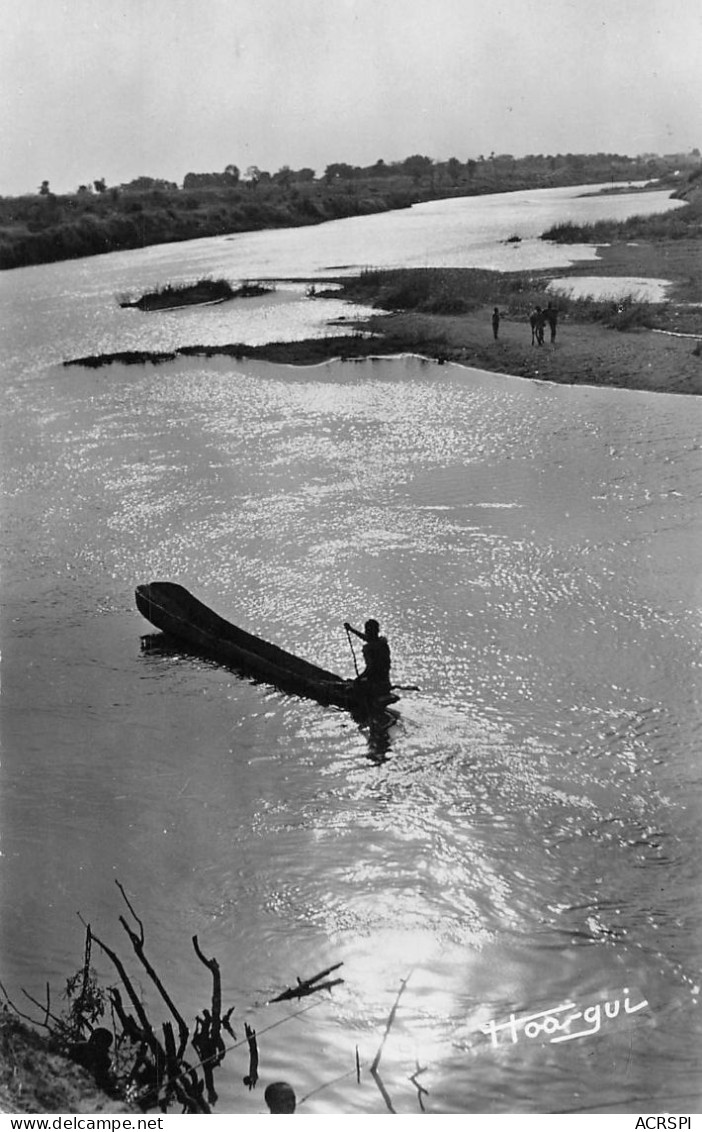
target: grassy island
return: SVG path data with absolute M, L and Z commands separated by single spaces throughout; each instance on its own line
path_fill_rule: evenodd
M 214 304 L 237 298 L 257 297 L 275 290 L 273 286 L 256 283 L 245 283 L 235 289 L 227 279 L 214 280 L 206 278 L 195 282 L 174 285 L 168 284 L 135 300 L 123 296 L 119 301 L 121 308 L 135 308 L 145 311 L 155 311 L 179 308 L 185 306 Z

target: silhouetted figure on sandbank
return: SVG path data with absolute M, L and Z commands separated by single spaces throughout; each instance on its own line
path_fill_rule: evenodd
M 544 337 L 545 315 L 541 307 L 537 305 L 531 313 L 529 317 L 532 335 L 531 342 L 532 345 L 536 344 L 540 346 L 544 344 Z
M 557 327 L 558 311 L 549 300 L 549 302 L 544 313 L 545 320 L 548 322 L 550 329 L 550 341 L 555 343 Z

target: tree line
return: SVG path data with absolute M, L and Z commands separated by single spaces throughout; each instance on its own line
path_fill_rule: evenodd
M 424 154 L 413 154 L 399 161 L 386 162 L 382 158 L 367 166 L 355 166 L 345 162 L 329 163 L 320 177 L 312 167 L 293 168 L 286 164 L 273 173 L 251 164 L 242 171 L 235 163 L 227 164 L 221 172 L 187 172 L 182 183 L 182 190 L 217 190 L 241 187 L 277 186 L 285 190 L 294 186 L 318 184 L 329 186 L 395 178 L 408 179 L 415 185 L 470 185 L 480 181 L 560 181 L 563 177 L 592 181 L 653 179 L 667 174 L 676 168 L 688 169 L 700 165 L 702 158 L 697 147 L 688 152 L 665 155 L 646 153 L 633 157 L 617 153 L 527 155 L 519 158 L 507 153 L 481 155 L 461 161 L 455 156 L 439 162 Z M 110 190 L 138 193 L 156 190 L 174 192 L 180 190 L 177 183 L 159 178 L 141 176 Z M 77 186 L 77 194 L 102 194 L 110 191 L 104 177 Z M 51 195 L 50 180 L 44 180 L 38 190 L 40 195 Z
M 686 176 L 701 168 L 699 150 L 690 154 L 659 157 L 648 153 L 635 158 L 617 154 L 530 155 L 519 159 L 507 154 L 492 154 L 461 162 L 455 157 L 441 162 L 417 153 L 397 162 L 378 161 L 365 167 L 341 163 L 328 164 L 321 176 L 308 166 L 296 170 L 286 165 L 273 174 L 251 164 L 243 172 L 232 162 L 219 172 L 187 173 L 182 184 L 144 175 L 119 185 L 108 185 L 104 176 L 80 185 L 75 193 L 55 194 L 46 178 L 32 195 L 0 198 L 0 269 L 10 268 L 168 242 L 272 228 L 299 226 L 399 209 L 434 199 L 573 185 L 651 181 L 678 191 Z

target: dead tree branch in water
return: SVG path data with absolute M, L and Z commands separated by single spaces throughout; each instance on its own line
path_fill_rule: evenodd
M 329 989 L 344 982 L 341 978 L 319 982 L 318 981 L 344 965 L 340 962 L 323 970 L 310 978 L 302 980 L 298 977 L 296 987 L 288 988 L 275 998 L 271 999 L 270 1003 L 276 1003 L 293 999 L 301 998 L 321 990 Z
M 219 965 L 216 959 L 207 959 L 200 948 L 197 935 L 193 935 L 192 941 L 195 952 L 200 961 L 210 970 L 212 977 L 212 989 L 211 1010 L 204 1009 L 201 1016 L 197 1016 L 195 1032 L 192 1038 L 192 1043 L 198 1054 L 205 1078 L 209 1103 L 214 1105 L 218 1099 L 214 1084 L 214 1069 L 225 1059 L 226 1047 L 221 1035 L 224 1022 L 221 1015 L 221 977 Z M 234 1007 L 226 1014 L 226 1022 L 229 1032 L 233 1033 L 227 1023 Z
M 247 1022 L 245 1022 L 245 1033 L 249 1048 L 249 1074 L 243 1079 L 243 1083 L 251 1090 L 255 1087 L 258 1080 L 258 1066 L 259 1062 L 258 1049 L 255 1030 L 251 1028 Z
M 115 882 L 139 928 L 138 934 L 130 927 L 124 916 L 120 916 L 119 920 L 131 941 L 136 954 L 157 990 L 173 1015 L 178 1026 L 180 1042 L 177 1053 L 179 1059 L 183 1056 L 190 1036 L 189 1029 L 171 997 L 166 990 L 160 978 L 147 958 L 144 950 L 145 938 L 143 923 L 134 910 L 121 883 L 117 879 Z
M 19 1010 L 0 981 L 0 992 L 15 1015 L 35 1027 L 40 1025 L 56 1048 L 83 1065 L 93 1075 L 98 1086 L 115 1098 L 128 1100 L 144 1111 L 159 1109 L 164 1113 L 179 1104 L 183 1113 L 210 1113 L 217 1100 L 214 1075 L 227 1053 L 245 1044 L 248 1048 L 248 1074 L 242 1079 L 249 1090 L 256 1087 L 259 1077 L 259 1054 L 257 1030 L 246 1021 L 244 1038 L 238 1041 L 230 1022 L 235 1006 L 222 1013 L 222 981 L 219 962 L 203 953 L 197 935 L 191 938 L 197 959 L 209 970 L 212 980 L 210 1004 L 197 1015 L 191 1028 L 146 953 L 146 934 L 144 924 L 120 881 L 115 881 L 128 911 L 117 917 L 139 963 L 172 1017 L 164 1021 L 152 1022 L 141 983 L 129 971 L 116 949 L 92 932 L 91 926 L 78 914 L 86 933 L 83 961 L 77 973 L 67 980 L 66 993 L 70 1006 L 63 1012 L 56 1011 L 48 984 L 45 1004 L 21 988 L 23 993 L 42 1015 L 40 1021 Z M 343 965 L 339 963 L 301 980 L 274 999 L 276 1003 L 299 999 L 342 983 L 342 979 L 327 978 Z M 109 961 L 117 975 L 111 986 L 101 986 L 90 962 L 94 944 Z M 259 1035 L 289 1022 L 321 1004 L 320 998 L 258 1029 Z M 185 1059 L 188 1043 L 192 1044 L 198 1061 Z M 224 1031 L 234 1040 L 225 1044 Z M 358 1057 L 355 1073 L 361 1073 Z M 98 1081 L 98 1053 L 101 1077 Z
M 142 922 L 134 911 L 121 885 L 117 882 L 127 905 L 139 927 L 138 935 L 127 923 L 122 915 L 118 919 L 132 942 L 137 957 L 178 1022 L 181 1043 L 176 1050 L 172 1024 L 163 1022 L 163 1044 L 158 1038 L 139 995 L 119 955 L 93 932 L 90 936 L 111 961 L 131 1002 L 137 1019 L 127 1015 L 117 988 L 111 988 L 110 998 L 114 1011 L 123 1023 L 123 1039 L 138 1046 L 137 1054 L 127 1059 L 132 1062 L 126 1076 L 130 1086 L 136 1093 L 136 1101 L 143 1110 L 159 1106 L 164 1112 L 174 1100 L 181 1104 L 184 1112 L 208 1114 L 211 1110 L 203 1096 L 204 1088 L 196 1073 L 183 1058 L 189 1037 L 189 1031 L 181 1015 L 166 993 L 158 976 L 144 954 L 144 931 Z

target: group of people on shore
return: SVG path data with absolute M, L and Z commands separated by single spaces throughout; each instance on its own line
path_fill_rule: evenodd
M 532 345 L 544 345 L 545 330 L 547 323 L 550 329 L 550 340 L 553 344 L 556 339 L 558 310 L 550 300 L 544 310 L 538 304 L 530 314 L 529 318 L 532 334 Z M 492 318 L 493 339 L 498 340 L 501 315 L 498 307 L 494 307 Z
M 529 317 L 532 333 L 532 344 L 543 345 L 546 324 L 548 323 L 550 330 L 550 341 L 555 342 L 556 336 L 558 312 L 549 300 L 548 306 L 544 309 L 537 305 L 531 313 Z

